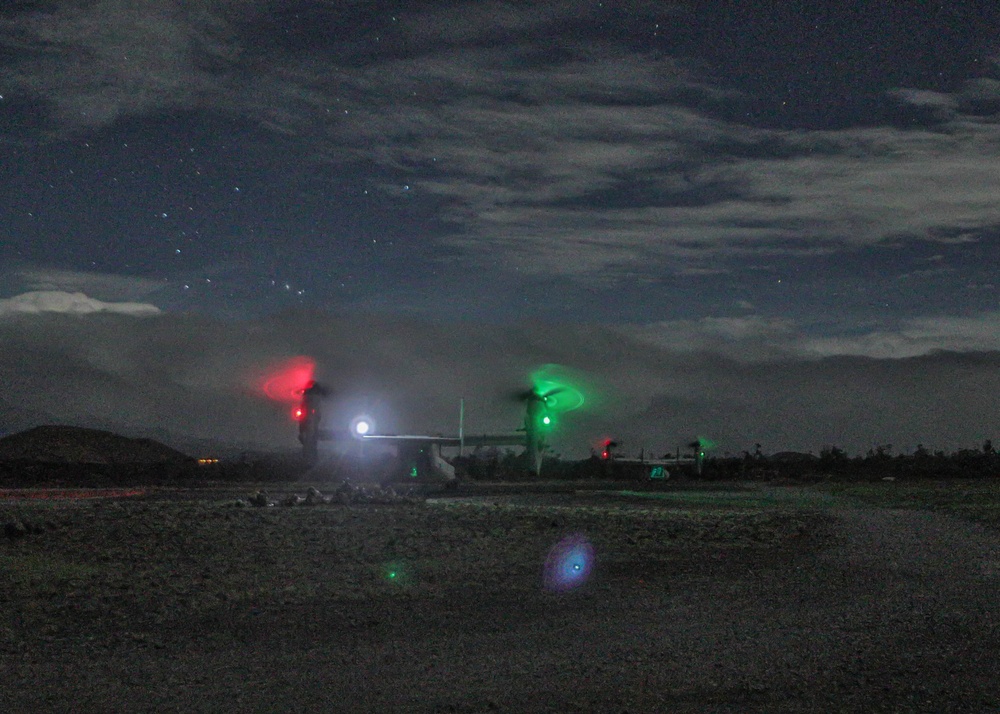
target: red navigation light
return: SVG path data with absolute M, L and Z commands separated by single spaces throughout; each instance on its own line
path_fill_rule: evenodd
M 292 411 L 292 419 L 299 422 L 304 420 L 305 416 L 305 410 L 300 406 L 296 406 Z

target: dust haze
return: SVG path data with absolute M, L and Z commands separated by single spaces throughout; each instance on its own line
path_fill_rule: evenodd
M 181 447 L 202 439 L 241 448 L 283 449 L 298 446 L 287 406 L 267 400 L 260 391 L 262 381 L 289 358 L 305 355 L 317 361 L 317 378 L 335 391 L 325 426 L 340 429 L 360 410 L 369 413 L 384 433 L 456 433 L 460 399 L 465 401 L 466 433 L 507 432 L 521 426 L 520 406 L 509 395 L 527 386 L 530 373 L 541 364 L 559 364 L 580 374 L 588 400 L 582 409 L 566 415 L 553 442 L 554 451 L 568 458 L 584 457 L 604 437 L 618 438 L 625 452 L 667 452 L 699 435 L 716 441 L 718 454 L 737 454 L 761 444 L 765 452 L 796 450 L 817 452 L 825 445 L 836 445 L 858 454 L 883 443 L 905 452 L 918 446 L 949 449 L 980 445 L 997 421 L 994 395 L 1000 390 L 1000 351 L 934 352 L 900 359 L 852 355 L 816 356 L 775 344 L 774 335 L 745 334 L 721 344 L 684 335 L 683 341 L 651 340 L 645 331 L 596 325 L 485 324 L 441 324 L 402 318 L 289 313 L 246 322 L 225 322 L 192 315 L 141 316 L 105 312 L 90 314 L 9 314 L 0 320 L 0 431 L 8 433 L 44 423 L 64 423 L 153 437 Z M 765 337 L 770 349 L 756 349 Z

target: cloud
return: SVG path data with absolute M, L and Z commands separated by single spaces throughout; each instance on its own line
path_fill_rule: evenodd
M 949 114 L 956 108 L 957 102 L 954 96 L 940 92 L 907 88 L 902 88 L 889 91 L 889 95 L 907 104 L 920 107 L 927 107 L 944 110 Z
M 48 313 L 59 313 L 75 315 L 84 315 L 96 313 L 112 313 L 140 317 L 159 314 L 160 310 L 156 306 L 144 303 L 126 302 L 109 303 L 91 298 L 80 292 L 47 291 L 43 290 L 29 292 L 9 298 L 0 299 L 0 316 Z
M 264 0 L 181 2 L 169 0 L 98 0 L 9 13 L 0 28 L 4 44 L 29 59 L 0 69 L 11 91 L 44 100 L 64 129 L 97 130 L 127 117 L 157 116 L 177 110 L 226 114 L 311 143 L 317 162 L 377 164 L 386 177 L 386 191 L 403 181 L 452 229 L 442 242 L 469 263 L 498 264 L 523 273 L 617 282 L 674 272 L 718 270 L 748 254 L 774 253 L 810 255 L 910 239 L 949 240 L 956 234 L 974 237 L 1000 224 L 1000 125 L 990 119 L 1000 81 L 981 76 L 952 94 L 902 86 L 889 91 L 899 102 L 940 112 L 932 130 L 868 127 L 826 131 L 760 129 L 741 123 L 731 109 L 744 98 L 712 76 L 712 68 L 661 51 L 642 52 L 613 32 L 592 33 L 608 19 L 602 7 L 557 0 L 524 7 L 510 3 L 458 2 L 384 16 L 376 27 L 356 25 L 359 3 L 319 4 L 280 12 Z M 629 7 L 636 21 L 668 19 L 682 4 L 636 3 Z M 309 42 L 294 42 L 295 32 L 308 34 Z M 315 28 L 345 28 L 338 34 Z
M 25 268 L 14 273 L 11 278 L 29 291 L 48 291 L 82 293 L 98 296 L 103 299 L 116 300 L 132 300 L 149 295 L 164 288 L 164 282 L 160 280 L 114 274 L 39 268 Z
M 569 0 L 534 4 L 522 7 L 510 3 L 488 0 L 480 2 L 454 3 L 422 11 L 417 18 L 404 12 L 399 16 L 402 31 L 409 41 L 418 43 L 422 47 L 446 45 L 478 45 L 516 37 L 522 38 L 556 24 L 579 17 L 580 9 L 578 4 Z
M 48 101 L 62 123 L 74 128 L 105 127 L 122 118 L 200 104 L 219 89 L 218 78 L 213 75 L 213 67 L 231 63 L 241 51 L 226 14 L 244 6 L 251 9 L 259 3 L 213 2 L 191 4 L 160 0 L 99 0 L 95 2 L 64 2 L 46 8 L 9 14 L 0 27 L 5 44 L 27 50 L 31 59 L 6 68 L 2 75 L 8 83 Z
M 1000 125 L 959 115 L 933 129 L 882 127 L 785 131 L 758 129 L 720 118 L 710 107 L 725 105 L 727 98 L 674 58 L 642 56 L 602 46 L 539 67 L 511 62 L 514 51 L 448 48 L 431 57 L 393 58 L 346 79 L 362 89 L 339 130 L 359 145 L 375 148 L 380 163 L 410 173 L 413 192 L 441 200 L 441 213 L 456 230 L 444 240 L 466 257 L 491 263 L 503 252 L 506 264 L 524 273 L 621 279 L 652 272 L 713 267 L 751 253 L 808 255 L 914 239 L 949 241 L 958 233 L 970 239 L 1000 224 L 1000 208 L 992 198 L 1000 188 Z M 925 105 L 960 106 L 964 98 L 900 89 L 895 93 Z
M 787 359 L 800 360 L 835 357 L 858 357 L 895 360 L 932 355 L 937 352 L 967 353 L 1000 351 L 1000 311 L 992 311 L 969 316 L 926 316 L 904 320 L 900 324 L 829 336 L 815 336 L 791 319 L 752 315 L 730 318 L 707 317 L 696 320 L 677 320 L 619 328 L 633 338 L 676 354 L 718 354 L 738 362 L 755 363 Z
M 735 318 L 709 317 L 696 320 L 676 320 L 621 328 L 623 332 L 638 340 L 658 347 L 671 353 L 688 354 L 699 354 L 710 353 L 723 355 L 730 360 L 752 362 L 767 361 L 801 355 L 799 344 L 801 332 L 793 321 L 782 318 L 769 318 L 757 315 L 750 316 Z
M 944 350 L 960 352 L 1000 351 L 1000 310 L 967 317 L 949 316 L 917 318 L 905 321 L 897 330 L 880 330 L 857 336 L 813 338 L 800 342 L 804 351 L 823 356 L 842 355 L 860 355 L 877 358 L 904 358 L 930 354 L 935 351 Z

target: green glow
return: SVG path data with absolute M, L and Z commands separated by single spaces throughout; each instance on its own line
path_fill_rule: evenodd
M 543 417 L 542 422 L 543 424 L 548 425 L 552 423 L 552 421 L 550 417 L 546 415 L 546 416 Z
M 559 413 L 571 411 L 582 407 L 586 401 L 581 389 L 573 383 L 578 381 L 569 369 L 555 364 L 546 364 L 534 372 L 530 377 L 534 392 L 541 396 L 546 409 L 552 412 Z
M 412 574 L 406 562 L 399 560 L 395 560 L 382 565 L 381 570 L 382 579 L 387 583 L 391 583 L 395 587 L 403 587 L 409 585 L 412 578 Z
M 409 476 L 412 478 L 416 478 L 418 475 L 418 471 L 417 466 L 413 465 L 410 470 Z
M 695 457 L 702 460 L 706 457 L 707 452 L 716 448 L 716 444 L 712 440 L 699 436 L 697 439 L 689 443 L 688 447 L 693 449 Z

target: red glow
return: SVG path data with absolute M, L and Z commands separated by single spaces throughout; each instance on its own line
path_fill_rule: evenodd
M 292 416 L 293 420 L 298 421 L 302 421 L 305 416 L 305 410 L 300 406 L 296 406 L 292 411 Z
M 141 496 L 145 495 L 147 491 L 140 489 L 79 489 L 0 489 L 0 499 L 71 500 L 103 498 L 123 498 Z
M 269 398 L 275 401 L 288 403 L 299 401 L 303 392 L 314 379 L 315 361 L 311 358 L 302 356 L 292 358 L 277 366 L 265 377 L 260 386 L 264 394 Z M 301 415 L 295 418 L 301 419 Z

